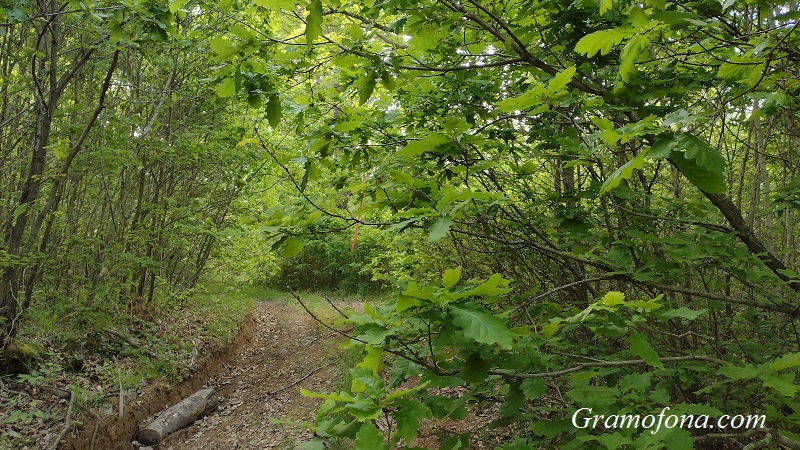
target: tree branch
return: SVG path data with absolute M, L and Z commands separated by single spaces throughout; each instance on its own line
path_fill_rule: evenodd
M 570 368 L 552 372 L 528 373 L 511 373 L 499 371 L 488 371 L 489 374 L 510 378 L 533 379 L 540 378 L 549 378 L 569 374 L 593 367 L 617 367 L 641 365 L 649 364 L 642 359 L 635 360 L 611 361 L 607 361 L 580 363 L 575 366 Z M 691 361 L 701 361 L 710 362 L 719 365 L 725 364 L 724 361 L 714 358 L 703 356 L 681 356 L 677 357 L 670 357 L 660 358 L 659 361 L 663 363 L 669 363 Z

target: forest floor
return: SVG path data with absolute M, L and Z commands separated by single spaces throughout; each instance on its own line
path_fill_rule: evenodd
M 300 444 L 311 439 L 311 433 L 299 427 L 278 422 L 287 420 L 312 421 L 322 399 L 301 396 L 300 388 L 315 392 L 330 392 L 349 389 L 349 377 L 347 373 L 361 357 L 338 349 L 343 340 L 342 336 L 324 327 L 299 306 L 278 301 L 259 301 L 254 304 L 255 332 L 250 345 L 243 348 L 220 374 L 211 377 L 208 384 L 217 389 L 222 399 L 220 408 L 190 426 L 170 436 L 154 449 L 161 450 L 184 450 L 215 449 L 224 450 L 271 449 L 286 450 L 299 448 Z M 439 448 L 440 439 L 480 429 L 485 431 L 497 412 L 491 409 L 480 415 L 472 415 L 466 419 L 441 421 L 425 420 L 419 436 L 411 445 L 427 448 Z M 492 436 L 472 442 L 472 449 L 495 449 L 507 436 Z M 335 323 L 337 313 L 325 304 L 312 307 L 314 314 L 328 324 Z M 361 309 L 361 303 L 336 301 L 337 308 L 346 311 Z M 458 396 L 456 390 L 439 394 Z
M 230 449 L 296 449 L 301 442 L 310 439 L 310 435 L 299 427 L 275 423 L 271 419 L 312 420 L 320 400 L 304 397 L 299 394 L 300 388 L 318 392 L 326 392 L 337 389 L 341 378 L 341 370 L 336 367 L 339 354 L 337 347 L 340 341 L 333 332 L 325 329 L 299 307 L 281 302 L 269 302 L 257 301 L 252 312 L 257 323 L 252 344 L 242 349 L 221 373 L 212 377 L 208 384 L 218 390 L 222 399 L 220 407 L 214 412 L 190 426 L 170 436 L 156 448 L 165 450 Z
M 135 396 L 126 400 L 126 417 L 118 420 L 110 413 L 102 422 L 95 449 L 183 450 L 226 449 L 297 449 L 302 442 L 310 440 L 311 434 L 301 427 L 282 423 L 287 420 L 312 421 L 321 400 L 302 396 L 301 389 L 317 392 L 332 392 L 350 389 L 349 371 L 360 359 L 361 355 L 338 348 L 345 338 L 321 324 L 286 293 L 266 293 L 270 301 L 256 300 L 236 336 L 214 351 L 208 344 L 202 344 L 194 374 L 172 389 L 158 380 L 140 380 L 136 388 L 126 388 L 126 393 Z M 0 420 L 0 447 L 19 449 L 50 448 L 65 425 L 63 420 L 68 401 L 55 399 L 27 382 L 0 385 L 3 397 L 16 391 L 15 405 L 34 404 L 32 408 L 50 405 L 44 418 L 33 417 L 24 421 Z M 204 385 L 216 388 L 221 398 L 219 407 L 190 426 L 171 435 L 156 447 L 144 447 L 130 440 L 138 428 L 151 420 L 162 410 Z M 439 448 L 440 439 L 487 427 L 495 414 L 485 412 L 463 420 L 424 421 L 420 435 L 411 445 L 428 448 Z M 339 313 L 318 294 L 305 293 L 304 301 L 317 317 L 330 326 L 341 327 Z M 91 426 L 84 426 L 80 434 L 63 440 L 59 449 L 89 449 Z M 64 372 L 59 372 L 57 378 L 46 381 L 67 393 L 77 383 Z M 333 304 L 346 313 L 362 309 L 362 302 L 349 298 L 333 300 Z M 474 449 L 494 448 L 505 439 L 495 437 L 471 443 Z M 87 364 L 80 377 L 90 378 L 99 363 Z M 454 391 L 438 393 L 442 395 L 460 395 Z M 102 387 L 102 378 L 93 381 Z M 10 409 L 0 404 L 0 412 Z M 96 410 L 108 409 L 95 404 Z

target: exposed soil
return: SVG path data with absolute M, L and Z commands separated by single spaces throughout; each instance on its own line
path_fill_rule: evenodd
M 157 450 L 296 449 L 303 442 L 311 439 L 311 435 L 300 427 L 275 421 L 311 421 L 321 400 L 302 396 L 299 391 L 305 389 L 314 392 L 332 392 L 340 389 L 342 371 L 349 369 L 342 365 L 337 347 L 342 337 L 325 328 L 300 307 L 280 302 L 257 301 L 232 342 L 223 347 L 212 350 L 205 359 L 200 359 L 192 376 L 170 389 L 164 384 L 154 383 L 139 392 L 135 400 L 128 401 L 123 418 L 108 416 L 98 422 L 84 419 L 82 431 L 77 435 L 67 435 L 58 446 L 62 450 Z M 219 407 L 188 427 L 170 435 L 156 447 L 144 447 L 134 440 L 137 431 L 165 409 L 205 386 L 216 388 L 221 400 Z M 438 449 L 441 439 L 464 433 L 480 431 L 482 439 L 473 439 L 472 449 L 493 448 L 509 438 L 487 430 L 491 421 L 497 418 L 494 410 L 482 415 L 471 416 L 461 421 L 425 419 L 418 438 L 411 445 Z M 462 394 L 455 388 L 450 388 L 436 394 L 456 397 Z M 359 310 L 361 305 L 347 304 L 342 306 Z M 53 436 L 42 442 L 54 442 Z
M 273 423 L 270 419 L 283 419 L 308 420 L 312 418 L 319 400 L 300 396 L 299 389 L 323 392 L 336 388 L 337 372 L 333 364 L 336 348 L 333 334 L 323 329 L 302 309 L 279 302 L 257 302 L 254 309 L 255 334 L 249 346 L 240 350 L 221 372 L 212 376 L 208 384 L 218 390 L 222 399 L 221 406 L 214 412 L 190 426 L 170 436 L 156 448 L 167 450 L 230 449 L 295 449 L 302 442 L 311 438 L 299 427 Z
M 189 378 L 170 389 L 163 384 L 156 383 L 148 386 L 125 410 L 123 417 L 110 416 L 102 418 L 98 424 L 89 420 L 78 435 L 65 438 L 58 447 L 62 450 L 86 450 L 92 448 L 99 450 L 131 450 L 135 448 L 131 441 L 142 421 L 201 388 L 213 374 L 218 373 L 226 366 L 241 349 L 247 348 L 257 332 L 258 324 L 255 314 L 251 313 L 246 317 L 233 341 L 227 345 L 213 349 L 201 363 Z M 93 439 L 96 424 L 97 432 Z
M 299 307 L 279 302 L 256 301 L 252 311 L 244 321 L 234 341 L 226 346 L 212 350 L 191 377 L 171 388 L 157 383 L 146 387 L 137 400 L 128 404 L 122 419 L 112 416 L 101 419 L 93 441 L 94 421 L 88 421 L 78 435 L 65 437 L 58 448 L 62 450 L 88 450 L 92 445 L 95 450 L 176 449 L 293 449 L 310 436 L 298 427 L 272 423 L 271 419 L 287 419 L 306 420 L 312 418 L 320 401 L 300 396 L 299 389 L 323 392 L 336 388 L 338 370 L 334 365 L 337 343 L 332 332 L 325 330 Z M 134 439 L 137 431 L 163 410 L 198 390 L 205 386 L 214 387 L 220 395 L 221 402 L 218 408 L 188 427 L 169 436 L 157 447 L 141 447 Z

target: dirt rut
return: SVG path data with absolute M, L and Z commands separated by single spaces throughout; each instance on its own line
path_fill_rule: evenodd
M 271 423 L 270 418 L 306 420 L 313 416 L 319 401 L 303 397 L 298 393 L 301 388 L 317 391 L 328 391 L 336 387 L 338 373 L 334 365 L 337 344 L 332 333 L 321 328 L 308 314 L 298 307 L 279 302 L 258 301 L 242 325 L 234 341 L 227 346 L 213 350 L 192 376 L 171 389 L 157 383 L 146 388 L 144 393 L 126 409 L 123 418 L 107 417 L 102 419 L 93 443 L 96 450 L 133 450 L 140 447 L 131 441 L 140 427 L 164 409 L 205 386 L 212 386 L 220 393 L 222 401 L 219 408 L 189 427 L 171 435 L 154 449 L 224 450 L 229 449 L 293 449 L 310 437 L 299 428 Z M 77 436 L 68 437 L 59 446 L 59 450 L 86 450 L 90 448 L 94 423 L 90 421 Z
M 301 442 L 310 439 L 310 435 L 298 428 L 271 422 L 271 418 L 305 420 L 311 419 L 320 401 L 300 396 L 299 389 L 303 388 L 313 391 L 329 391 L 337 388 L 337 371 L 334 363 L 336 344 L 331 333 L 325 331 L 307 314 L 297 307 L 277 302 L 257 302 L 254 309 L 255 330 L 249 346 L 242 348 L 221 371 L 210 378 L 207 384 L 217 389 L 223 399 L 221 405 L 217 410 L 189 427 L 170 436 L 156 448 L 166 450 L 231 449 L 296 449 Z

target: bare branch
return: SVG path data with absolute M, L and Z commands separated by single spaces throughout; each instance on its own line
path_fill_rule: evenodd
M 570 368 L 552 372 L 530 373 L 513 373 L 498 371 L 489 371 L 488 374 L 511 378 L 521 378 L 525 379 L 546 378 L 554 377 L 569 374 L 593 367 L 617 367 L 641 365 L 647 365 L 648 363 L 642 359 L 635 360 L 609 361 L 580 363 L 575 366 Z M 670 357 L 660 358 L 659 361 L 663 363 L 668 363 L 692 361 L 703 361 L 721 365 L 725 363 L 724 361 L 706 356 L 682 356 L 678 357 Z

